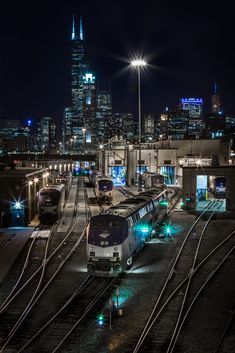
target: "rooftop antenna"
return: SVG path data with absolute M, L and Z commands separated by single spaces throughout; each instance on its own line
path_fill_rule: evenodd
M 73 14 L 72 27 L 72 32 L 71 39 L 74 40 L 76 39 L 75 28 L 75 17 Z
M 80 30 L 79 37 L 82 42 L 83 40 L 83 31 L 82 20 L 82 16 L 80 16 Z
M 214 86 L 214 93 L 216 96 L 217 92 L 217 83 L 215 81 Z

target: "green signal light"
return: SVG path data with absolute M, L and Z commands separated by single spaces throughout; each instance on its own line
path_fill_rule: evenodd
M 145 235 L 146 234 L 147 234 L 151 231 L 151 227 L 147 224 L 140 224 L 136 226 L 136 231 L 140 232 Z
M 99 314 L 97 317 L 97 323 L 99 327 L 103 327 L 105 322 L 105 319 L 103 314 Z
M 142 229 L 141 227 L 141 232 L 145 234 L 147 234 L 149 232 L 149 228 L 145 227 L 143 227 Z
M 168 206 L 168 201 L 164 200 L 165 201 L 160 201 L 159 205 L 160 204 L 162 206 Z
M 168 224 L 165 224 L 163 228 L 163 233 L 167 236 L 169 236 L 173 234 L 174 232 L 174 227 Z

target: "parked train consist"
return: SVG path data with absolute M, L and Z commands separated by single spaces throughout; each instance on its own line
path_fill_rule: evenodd
M 145 241 L 150 235 L 155 224 L 162 221 L 167 212 L 166 199 L 167 201 L 167 190 L 154 189 L 150 189 L 122 202 L 115 206 L 110 207 L 105 213 L 91 217 L 90 221 L 87 228 L 87 262 L 88 272 L 97 276 L 114 276 L 122 271 L 132 264 L 133 257 L 142 247 Z
M 111 202 L 113 199 L 114 185 L 112 180 L 110 177 L 99 175 L 97 175 L 95 179 L 95 194 L 98 200 L 100 201 L 107 202 Z
M 142 179 L 143 186 L 146 188 L 150 188 L 165 187 L 164 182 L 164 177 L 163 175 L 151 172 L 146 172 L 141 175 Z
M 93 186 L 94 188 L 95 184 L 95 181 L 98 176 L 102 176 L 102 173 L 97 170 L 93 169 L 95 170 L 91 170 L 91 174 L 90 172 L 88 179 L 89 177 L 89 181 L 92 187 Z
M 66 188 L 64 184 L 53 184 L 42 188 L 38 193 L 37 195 L 37 199 L 39 207 L 39 218 L 42 222 L 51 223 L 55 222 L 61 215 L 65 203 L 66 193 Z

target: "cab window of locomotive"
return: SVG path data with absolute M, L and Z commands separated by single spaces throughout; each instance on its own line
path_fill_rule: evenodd
M 109 222 L 102 221 L 98 221 L 100 222 L 94 222 L 96 223 L 92 224 L 93 229 L 100 229 L 98 230 L 102 229 L 104 231 L 110 232 L 111 230 L 115 230 L 123 228 L 122 227 L 122 222 L 116 222 L 118 221 L 107 223 Z
M 99 185 L 102 186 L 110 187 L 111 185 L 111 181 L 107 180 L 103 180 L 99 182 Z
M 121 229 L 122 226 L 122 222 L 116 222 L 118 221 L 114 222 L 111 222 L 110 225 L 109 224 L 111 230 L 114 229 L 112 230 L 117 229 Z
M 41 191 L 40 196 L 43 196 L 47 197 L 48 195 L 48 193 L 46 192 L 42 192 Z

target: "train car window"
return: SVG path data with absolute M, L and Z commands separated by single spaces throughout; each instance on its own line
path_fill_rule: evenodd
M 131 217 L 127 219 L 128 225 L 129 227 L 133 225 L 133 221 L 132 217 Z
M 153 203 L 152 202 L 148 204 L 147 207 L 147 212 L 148 212 L 152 211 L 153 207 Z
M 147 213 L 146 208 L 145 206 L 144 208 L 142 208 L 139 212 L 139 218 L 145 217 L 143 216 Z

